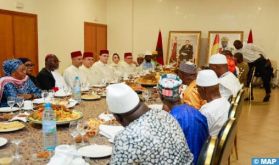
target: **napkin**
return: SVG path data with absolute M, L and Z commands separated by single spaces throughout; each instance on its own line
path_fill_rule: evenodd
M 60 145 L 55 148 L 55 153 L 52 157 L 47 165 L 89 165 L 89 164 L 85 162 L 85 161 L 82 157 L 78 155 L 77 151 L 74 146 L 66 145 Z
M 69 108 L 74 107 L 77 103 L 78 105 L 78 101 L 75 100 L 71 98 L 68 100 L 69 102 L 67 106 L 67 108 Z
M 106 122 L 111 120 L 116 118 L 112 115 L 114 114 L 108 114 L 102 113 L 98 116 L 99 118 L 100 119 L 101 119 L 105 121 Z
M 11 119 L 8 121 L 14 121 L 18 120 L 23 122 L 27 122 L 27 119 L 30 114 L 27 112 L 23 112 L 25 113 L 19 113 L 19 114 L 15 116 Z
M 124 127 L 122 126 L 115 126 L 105 125 L 101 125 L 99 126 L 100 134 L 108 138 L 110 140 L 108 141 L 113 141 L 116 135 L 124 129 Z

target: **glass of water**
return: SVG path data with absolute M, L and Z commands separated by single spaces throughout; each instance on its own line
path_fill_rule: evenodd
M 41 95 L 41 96 L 44 100 L 44 102 L 45 104 L 45 100 L 48 96 L 48 91 L 46 90 L 42 90 Z
M 11 112 L 14 105 L 15 105 L 16 99 L 15 97 L 8 97 L 7 99 L 7 103 L 11 109 Z
M 24 103 L 24 98 L 20 97 L 17 97 L 16 99 L 16 103 L 19 108 L 20 112 L 22 109 L 22 107 Z

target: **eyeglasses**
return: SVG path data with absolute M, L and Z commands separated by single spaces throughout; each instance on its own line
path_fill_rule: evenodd
M 34 67 L 34 64 L 25 64 L 26 67 Z

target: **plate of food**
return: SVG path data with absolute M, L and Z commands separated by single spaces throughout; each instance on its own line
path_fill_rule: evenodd
M 81 98 L 81 99 L 90 101 L 91 100 L 96 100 L 101 98 L 101 96 L 94 94 L 84 94 L 86 95 L 82 95 Z
M 12 107 L 1 107 L 0 110 L 0 112 L 12 112 L 20 110 L 18 109 L 20 108 L 15 107 L 11 108 Z
M 0 132 L 10 132 L 20 130 L 24 128 L 25 126 L 26 125 L 21 122 L 17 121 L 13 121 L 11 122 L 0 122 Z
M 148 74 L 144 76 L 137 79 L 136 82 L 144 86 L 156 86 L 158 82 L 158 78 L 157 80 L 156 75 L 152 74 Z
M 79 111 L 69 109 L 64 106 L 58 105 L 52 105 L 52 109 L 53 109 L 56 115 L 56 124 L 58 125 L 67 124 L 71 122 L 71 121 L 75 121 L 80 119 L 83 117 L 83 113 Z M 29 115 L 28 120 L 31 122 L 38 124 L 42 124 L 42 120 L 44 108 L 43 106 L 38 106 L 36 111 Z

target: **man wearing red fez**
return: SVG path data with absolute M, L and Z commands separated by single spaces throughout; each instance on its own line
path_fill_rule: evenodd
M 109 52 L 108 50 L 100 50 L 99 59 L 99 61 L 95 62 L 92 67 L 94 78 L 95 79 L 94 82 L 99 83 L 106 81 L 107 82 L 112 81 L 113 77 L 113 68 L 108 64 Z
M 124 60 L 125 62 L 123 64 L 123 71 L 124 77 L 132 74 L 136 73 L 137 70 L 135 62 L 134 63 L 132 53 L 128 52 L 127 52 L 125 53 L 124 54 Z
M 74 84 L 75 77 L 79 77 L 81 82 L 83 82 L 85 81 L 83 76 L 81 70 L 79 69 L 82 64 L 82 59 L 83 59 L 81 51 L 76 51 L 71 53 L 72 65 L 65 69 L 63 76 L 65 81 L 66 82 L 68 86 L 72 88 Z
M 83 64 L 80 68 L 80 69 L 83 73 L 85 79 L 88 84 L 89 82 L 89 85 L 93 85 L 95 82 L 95 76 L 93 76 L 92 66 L 94 62 L 94 56 L 92 52 L 84 52 L 83 55 Z

